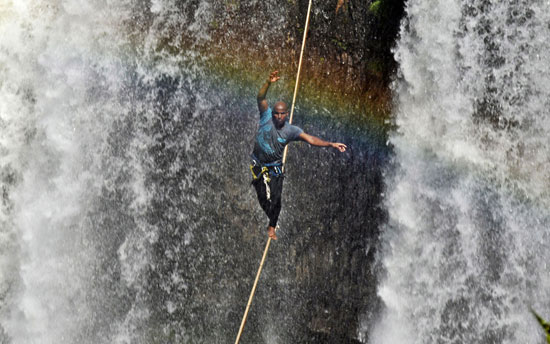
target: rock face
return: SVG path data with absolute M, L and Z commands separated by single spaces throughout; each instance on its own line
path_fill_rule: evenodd
M 265 243 L 267 220 L 256 201 L 247 170 L 247 159 L 257 123 L 256 93 L 269 70 L 279 69 L 284 77 L 267 95 L 272 104 L 277 98 L 290 98 L 299 53 L 307 1 L 274 1 L 252 2 L 225 1 L 210 4 L 200 27 L 207 39 L 191 39 L 197 35 L 189 30 L 182 32 L 162 31 L 163 39 L 157 38 L 159 50 L 178 55 L 178 43 L 203 57 L 190 63 L 206 67 L 204 74 L 192 76 L 187 93 L 191 98 L 176 124 L 170 112 L 158 117 L 149 135 L 163 137 L 150 151 L 154 168 L 146 175 L 155 195 L 148 216 L 151 226 L 161 229 L 154 251 L 155 268 L 147 276 L 145 299 L 152 314 L 150 326 L 163 328 L 163 333 L 173 333 L 176 338 L 201 338 L 201 342 L 229 342 L 236 335 Z M 378 309 L 375 255 L 377 250 L 380 224 L 384 222 L 385 212 L 380 208 L 382 193 L 382 168 L 388 161 L 389 148 L 385 145 L 387 126 L 380 123 L 389 113 L 390 99 L 387 87 L 395 67 L 390 51 L 403 10 L 403 1 L 384 0 L 373 3 L 347 0 L 336 12 L 336 2 L 316 4 L 313 12 L 295 123 L 310 133 L 331 140 L 344 142 L 351 148 L 344 154 L 293 143 L 289 155 L 278 241 L 272 245 L 246 326 L 242 342 L 325 343 L 352 343 L 367 340 L 372 318 Z M 180 80 L 159 80 L 158 91 L 166 103 L 178 96 Z M 170 162 L 179 154 L 181 142 L 190 135 L 194 136 L 192 154 L 181 158 L 184 164 L 170 167 Z M 205 7 L 203 2 L 190 2 L 179 10 L 195 19 Z M 193 180 L 185 188 L 180 187 L 182 178 Z M 178 276 L 183 282 L 171 282 L 170 276 Z M 166 304 L 175 305 L 175 312 L 168 311 Z M 208 115 L 199 109 L 202 105 L 208 107 Z M 167 178 L 169 168 L 174 178 Z
M 348 1 L 336 12 L 336 3 L 325 3 L 314 9 L 307 48 L 301 98 L 295 122 L 309 133 L 348 144 L 350 150 L 344 154 L 295 143 L 290 149 L 280 225 L 280 240 L 272 245 L 245 330 L 246 342 L 325 343 L 350 343 L 367 340 L 371 320 L 378 309 L 375 255 L 377 250 L 380 224 L 384 222 L 385 212 L 380 208 L 382 193 L 382 168 L 388 161 L 389 148 L 385 145 L 386 127 L 375 121 L 388 115 L 390 101 L 387 87 L 395 66 L 390 50 L 403 10 L 403 2 L 379 1 L 372 3 Z M 307 2 L 226 2 L 213 4 L 206 30 L 211 38 L 190 45 L 205 57 L 210 81 L 190 85 L 196 98 L 191 107 L 206 99 L 211 116 L 193 120 L 192 129 L 197 137 L 195 157 L 188 157 L 194 167 L 202 166 L 199 179 L 181 165 L 181 176 L 194 177 L 194 183 L 185 189 L 167 185 L 163 169 L 151 175 L 152 184 L 160 187 L 153 226 L 171 229 L 174 234 L 161 235 L 155 250 L 160 269 L 150 276 L 150 303 L 158 305 L 162 299 L 183 307 L 168 316 L 165 307 L 153 307 L 162 325 L 176 334 L 183 325 L 191 337 L 226 342 L 235 336 L 262 253 L 267 222 L 256 201 L 246 170 L 247 159 L 257 123 L 256 92 L 270 70 L 279 69 L 285 78 L 270 90 L 267 99 L 289 98 L 301 40 Z M 169 132 L 153 155 L 157 166 L 167 165 L 189 128 Z M 182 275 L 187 287 L 180 291 L 166 285 L 166 276 Z M 190 218 L 179 223 L 161 214 L 178 212 L 182 209 L 192 209 Z M 159 128 L 172 128 L 172 118 L 168 115 L 157 124 Z M 191 3 L 184 10 L 197 16 L 200 5 Z M 175 38 L 168 35 L 160 48 L 167 49 Z M 166 251 L 180 252 L 171 259 L 166 257 Z M 169 192 L 173 194 L 171 203 L 163 197 Z M 186 235 L 192 238 L 182 247 Z M 224 141 L 222 148 L 211 146 Z M 319 109 L 328 102 L 329 109 Z
M 362 114 L 382 112 L 387 115 L 391 101 L 388 85 L 395 72 L 396 64 L 391 51 L 399 31 L 399 24 L 404 12 L 405 0 L 388 0 L 366 1 L 348 0 L 343 2 L 329 1 L 314 4 L 312 11 L 302 75 L 303 92 L 310 92 L 310 88 L 328 90 L 331 97 L 362 106 Z M 229 66 L 250 72 L 259 67 L 262 72 L 266 69 L 280 69 L 285 75 L 294 76 L 297 69 L 308 5 L 308 1 L 290 1 L 274 3 L 267 2 L 248 2 L 220 3 L 216 5 L 209 30 L 213 38 L 204 49 L 225 62 L 225 69 Z M 290 84 L 295 79 L 289 77 Z
M 343 154 L 302 144 L 294 144 L 290 147 L 278 241 L 272 243 L 245 330 L 247 342 L 265 342 L 267 337 L 294 343 L 351 343 L 358 337 L 360 320 L 368 327 L 370 318 L 377 310 L 375 260 L 379 226 L 384 220 L 384 212 L 379 208 L 382 183 L 380 169 L 387 159 L 387 151 L 374 140 L 361 135 L 362 128 L 345 128 L 330 120 L 318 125 L 315 117 L 304 117 L 297 123 L 309 132 L 333 140 L 339 139 L 351 146 L 350 153 Z M 207 147 L 209 142 L 228 142 L 232 149 L 200 151 L 195 166 L 202 166 L 203 174 L 189 187 L 181 191 L 164 177 L 166 171 L 159 170 L 150 176 L 152 186 L 159 188 L 150 217 L 151 225 L 163 229 L 155 248 L 156 269 L 148 279 L 150 303 L 164 324 L 176 331 L 179 326 L 191 329 L 194 337 L 226 342 L 236 335 L 266 240 L 267 219 L 257 203 L 247 170 L 247 159 L 252 145 L 238 145 L 234 143 L 250 141 L 257 119 L 253 103 L 244 124 L 242 120 L 232 122 L 223 116 L 216 117 L 200 135 L 199 147 Z M 156 166 L 161 166 L 169 160 L 183 133 L 175 129 L 154 154 Z M 176 214 L 182 209 L 191 210 L 190 219 L 180 222 L 167 214 Z M 187 288 L 180 290 L 167 276 L 182 276 Z M 169 314 L 163 305 L 167 303 L 181 305 L 176 313 Z M 176 175 L 189 176 L 182 165 Z M 171 127 L 169 118 L 162 126 Z M 221 129 L 212 132 L 210 126 Z M 212 111 L 223 113 L 221 108 Z

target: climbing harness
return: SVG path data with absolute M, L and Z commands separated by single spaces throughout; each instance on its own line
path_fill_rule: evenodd
M 260 264 L 249 298 L 235 343 L 238 344 L 242 333 L 255 292 L 267 254 L 271 241 L 271 237 L 269 237 L 266 244 Z M 295 102 L 298 90 L 299 80 L 301 70 L 304 51 L 307 35 L 309 25 L 310 15 L 312 4 L 312 0 L 309 1 L 302 44 L 296 80 L 293 97 L 291 108 L 291 112 L 289 120 L 289 124 L 292 124 Z M 285 146 L 283 157 L 280 167 L 279 168 L 282 175 L 284 172 L 284 166 L 288 151 L 288 146 Z M 261 167 L 259 175 L 268 175 L 265 172 L 261 173 L 264 167 Z M 255 173 L 251 165 L 251 170 L 254 177 L 259 173 Z
M 282 161 L 278 161 L 267 163 L 262 163 L 252 154 L 252 160 L 250 165 L 250 169 L 253 177 L 253 183 L 258 180 L 261 176 L 267 175 L 267 181 L 270 182 L 270 177 L 274 177 L 274 176 L 278 177 L 283 175 L 283 165 Z
M 257 164 L 255 160 L 250 164 L 250 168 L 253 178 L 253 179 L 252 183 L 256 182 L 259 179 L 266 175 L 269 170 L 266 166 L 262 166 Z
M 253 177 L 252 184 L 257 183 L 261 178 L 266 188 L 266 199 L 269 200 L 271 199 L 271 192 L 269 184 L 271 180 L 271 177 L 279 177 L 284 176 L 283 171 L 283 166 L 281 161 L 277 161 L 269 163 L 262 163 L 252 154 L 252 161 L 250 165 L 250 169 Z
M 252 184 L 257 183 L 261 178 L 265 185 L 266 191 L 266 196 L 267 200 L 270 200 L 271 193 L 270 192 L 269 184 L 270 180 L 269 175 L 269 170 L 267 166 L 262 166 L 258 164 L 254 159 L 250 166 L 250 168 L 253 178 Z

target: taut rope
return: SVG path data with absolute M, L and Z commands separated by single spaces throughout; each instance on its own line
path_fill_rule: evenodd
M 256 277 L 249 298 L 242 320 L 238 334 L 236 339 L 235 344 L 238 344 L 245 325 L 248 313 L 254 296 L 258 281 L 260 277 L 261 273 L 269 248 L 271 240 L 271 237 L 268 238 Z M 292 103 L 291 108 L 291 112 L 289 120 L 289 124 L 292 123 L 296 98 L 298 90 L 299 81 L 304 51 L 307 35 L 309 25 L 310 13 L 312 5 L 312 0 L 309 0 L 309 2 L 304 32 L 301 50 L 298 68 Z M 283 163 L 283 172 L 288 150 L 288 146 L 285 146 L 282 163 Z

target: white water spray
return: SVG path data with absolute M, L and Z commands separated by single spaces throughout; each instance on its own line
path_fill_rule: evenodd
M 164 2 L 162 9 L 153 4 L 150 12 L 143 13 L 140 1 L 17 1 L 0 2 L 0 183 L 3 192 L 0 210 L 0 343 L 137 343 L 143 340 L 141 324 L 148 320 L 148 307 L 142 300 L 144 271 L 149 267 L 151 246 L 157 239 L 157 228 L 148 224 L 145 215 L 150 198 L 145 182 L 145 172 L 151 165 L 147 154 L 155 138 L 146 133 L 159 106 L 154 100 L 158 75 L 169 76 L 180 72 L 178 64 L 187 56 L 173 57 L 156 48 L 165 31 L 192 24 L 177 15 L 172 2 Z M 140 15 L 152 17 L 146 29 L 136 18 Z M 206 16 L 209 8 L 201 8 L 201 16 Z M 179 99 L 183 108 L 186 98 L 183 94 Z
M 382 263 L 385 273 L 379 290 L 385 309 L 371 338 L 370 343 L 536 343 L 544 337 L 529 311 L 530 305 L 544 314 L 550 314 L 550 278 L 547 267 L 550 217 L 550 145 L 549 98 L 550 71 L 546 57 L 550 54 L 548 1 L 436 1 L 412 0 L 407 3 L 407 14 L 396 53 L 401 75 L 395 86 L 397 101 L 396 123 L 399 129 L 390 139 L 395 148 L 395 171 L 388 171 L 386 205 L 391 219 L 385 231 Z

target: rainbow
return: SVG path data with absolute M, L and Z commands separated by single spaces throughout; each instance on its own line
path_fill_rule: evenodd
M 342 89 L 338 83 L 338 76 L 334 76 L 322 78 L 312 70 L 310 62 L 309 70 L 305 70 L 302 76 L 295 112 L 295 119 L 297 124 L 315 122 L 316 126 L 331 128 L 335 127 L 344 132 L 344 136 L 355 140 L 366 141 L 367 145 L 379 154 L 385 156 L 389 153 L 388 140 L 388 134 L 391 129 L 390 120 L 390 97 L 374 97 L 367 93 L 361 93 L 352 89 Z M 217 85 L 232 93 L 232 97 L 244 99 L 245 106 L 254 108 L 256 93 L 270 70 L 279 70 L 282 79 L 270 89 L 269 99 L 280 99 L 290 103 L 294 87 L 295 73 L 292 69 L 292 63 L 281 63 L 281 69 L 276 66 L 266 66 L 261 62 L 255 61 L 251 58 L 238 57 L 225 55 L 211 51 L 204 53 L 207 58 L 203 66 L 207 73 L 206 78 Z M 389 89 L 378 92 L 389 94 Z

